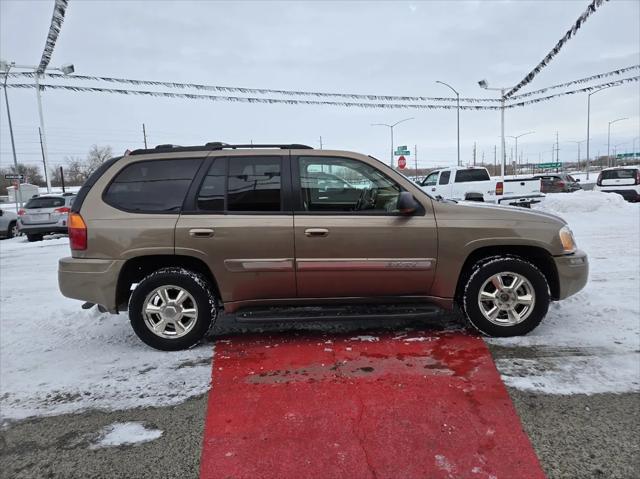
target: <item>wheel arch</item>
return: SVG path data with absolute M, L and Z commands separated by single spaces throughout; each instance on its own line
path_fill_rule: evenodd
M 556 266 L 550 253 L 543 248 L 535 246 L 528 246 L 518 245 L 510 246 L 500 245 L 498 246 L 491 246 L 481 247 L 474 250 L 468 255 L 462 267 L 458 280 L 455 293 L 455 300 L 459 303 L 462 297 L 465 285 L 471 276 L 474 265 L 483 260 L 496 257 L 515 257 L 528 261 L 538 268 L 544 275 L 549 285 L 551 298 L 556 300 L 560 295 L 560 287 L 558 274 Z
M 119 273 L 116 289 L 116 305 L 120 311 L 126 310 L 127 305 L 131 292 L 131 285 L 139 282 L 145 277 L 153 272 L 166 267 L 179 267 L 199 273 L 205 276 L 211 283 L 214 289 L 214 293 L 219 300 L 220 294 L 217 282 L 212 272 L 205 262 L 197 258 L 191 256 L 181 255 L 146 255 L 129 259 L 123 265 Z

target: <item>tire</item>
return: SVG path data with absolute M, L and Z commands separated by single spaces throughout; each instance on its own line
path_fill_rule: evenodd
M 519 257 L 492 257 L 480 261 L 474 265 L 473 270 L 465 286 L 462 301 L 463 311 L 470 324 L 482 334 L 495 337 L 507 337 L 525 335 L 537 327 L 547 313 L 550 301 L 549 286 L 543 273 L 533 264 Z M 481 298 L 489 298 L 493 295 L 494 299 L 480 300 L 481 291 L 485 292 Z M 495 287 L 496 282 L 504 287 L 500 289 Z M 515 280 L 523 280 L 520 287 Z M 488 316 L 495 316 L 492 321 Z M 512 286 L 516 286 L 516 291 L 513 290 Z
M 17 236 L 17 225 L 15 221 L 10 223 L 7 232 L 7 238 L 9 239 L 14 237 Z
M 128 306 L 130 322 L 135 333 L 144 343 L 158 350 L 171 351 L 186 349 L 196 345 L 207 333 L 214 323 L 217 315 L 217 303 L 211 283 L 201 274 L 181 268 L 171 267 L 161 269 L 145 277 L 132 292 Z M 187 294 L 181 304 L 176 304 L 180 299 L 181 290 Z M 155 333 L 152 329 L 153 325 L 158 329 Z
M 43 234 L 26 234 L 28 242 L 32 242 L 41 241 L 43 240 Z

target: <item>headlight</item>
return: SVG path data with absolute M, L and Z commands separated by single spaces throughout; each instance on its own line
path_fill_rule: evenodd
M 570 228 L 566 225 L 559 230 L 559 236 L 565 253 L 572 253 L 576 251 L 576 245 L 573 234 Z

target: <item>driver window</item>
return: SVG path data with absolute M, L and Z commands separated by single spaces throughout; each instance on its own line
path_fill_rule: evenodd
M 351 159 L 334 157 L 299 157 L 299 166 L 301 186 L 302 211 L 317 212 L 359 213 L 398 213 L 397 204 L 401 187 L 375 168 L 365 163 Z
M 438 178 L 439 172 L 434 172 L 430 174 L 423 180 L 422 186 L 435 186 Z

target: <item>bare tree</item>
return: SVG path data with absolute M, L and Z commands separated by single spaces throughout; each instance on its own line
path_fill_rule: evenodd
M 99 146 L 94 144 L 90 149 L 87 157 L 86 164 L 86 171 L 87 177 L 100 166 L 100 165 L 113 156 L 113 152 L 111 146 Z

